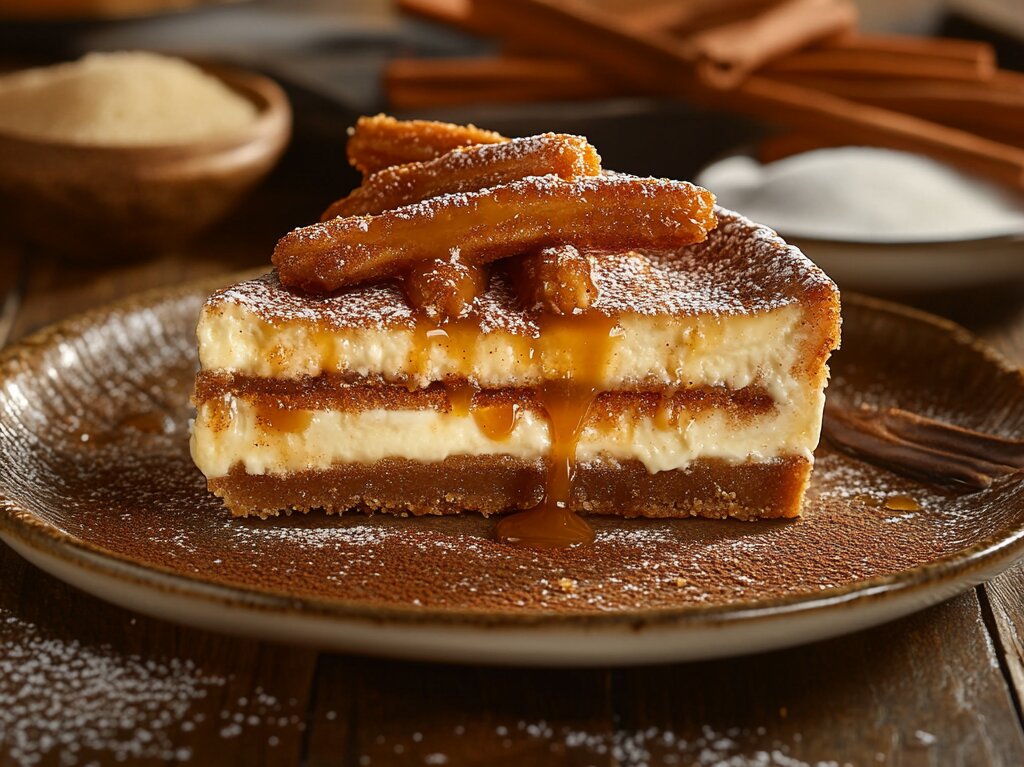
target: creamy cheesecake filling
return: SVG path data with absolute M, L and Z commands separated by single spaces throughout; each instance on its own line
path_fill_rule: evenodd
M 374 409 L 358 411 L 320 410 L 304 411 L 283 427 L 268 427 L 258 410 L 247 400 L 227 394 L 225 400 L 200 403 L 191 441 L 193 459 L 207 477 L 223 477 L 237 464 L 250 474 L 281 474 L 327 468 L 338 463 L 370 463 L 386 458 L 403 458 L 429 464 L 457 455 L 507 455 L 526 460 L 543 459 L 552 449 L 550 422 L 542 413 L 526 410 L 519 412 L 510 430 L 500 438 L 491 437 L 472 414 L 445 413 L 434 410 L 400 410 Z M 678 412 L 670 429 L 650 416 L 624 411 L 616 419 L 589 421 L 583 428 L 576 451 L 577 461 L 638 460 L 652 473 L 680 469 L 701 458 L 715 458 L 737 463 L 766 461 L 778 457 L 798 456 L 811 460 L 820 430 L 823 395 L 819 389 L 805 387 L 801 397 L 778 404 L 768 412 L 751 414 L 719 409 Z
M 565 360 L 557 338 L 529 338 L 501 330 L 452 334 L 412 327 L 323 329 L 301 319 L 270 323 L 240 304 L 224 303 L 204 308 L 198 329 L 200 359 L 203 369 L 270 378 L 297 378 L 331 372 L 382 378 L 421 386 L 450 377 L 469 377 L 481 388 L 531 386 L 562 374 Z M 713 386 L 739 389 L 758 384 L 780 402 L 793 395 L 794 378 L 804 378 L 806 360 L 817 358 L 816 339 L 800 304 L 790 304 L 759 315 L 646 316 L 628 313 L 620 316 L 606 362 L 594 374 L 600 390 L 616 390 L 633 385 L 681 387 Z

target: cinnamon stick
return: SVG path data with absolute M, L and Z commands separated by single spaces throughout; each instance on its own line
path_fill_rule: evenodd
M 827 44 L 779 58 L 767 64 L 765 73 L 810 74 L 817 77 L 861 77 L 865 75 L 877 75 L 896 78 L 924 78 L 979 82 L 991 79 L 996 70 L 994 50 L 988 44 L 969 41 L 888 37 L 869 38 L 858 36 L 850 36 L 831 41 Z
M 825 407 L 822 436 L 837 448 L 894 471 L 941 482 L 958 482 L 978 490 L 988 488 L 996 478 L 1024 470 L 1024 442 L 970 430 L 896 408 L 880 409 L 868 406 L 850 407 L 830 404 Z
M 680 54 L 679 43 L 666 33 L 637 31 L 622 23 L 618 17 L 578 1 L 540 0 L 473 0 L 472 11 L 486 28 L 497 30 L 503 42 L 515 44 L 516 50 L 557 52 L 559 56 L 584 62 L 610 82 L 631 86 L 636 91 L 686 97 L 695 92 L 697 82 L 692 62 Z
M 997 68 L 994 48 L 988 42 L 940 37 L 921 37 L 901 35 L 863 35 L 855 32 L 829 41 L 825 46 L 832 50 L 843 50 L 874 53 L 900 54 L 910 57 L 925 57 L 936 60 L 963 61 L 971 62 L 980 69 L 994 72 Z
M 697 70 L 702 81 L 714 87 L 727 88 L 735 87 L 748 75 L 768 62 L 805 47 L 811 43 L 847 32 L 856 24 L 856 8 L 845 0 L 787 0 L 753 17 L 721 26 L 684 40 L 681 49 L 686 55 L 696 61 Z
M 893 79 L 881 77 L 843 78 L 791 75 L 772 75 L 771 79 L 825 92 L 853 101 L 891 109 L 946 125 L 963 129 L 1006 143 L 1024 145 L 1024 87 L 1017 90 L 998 86 L 994 82 L 974 83 L 936 79 Z
M 736 21 L 761 12 L 777 2 L 777 0 L 687 0 L 683 2 L 676 0 L 662 0 L 643 4 L 638 7 L 631 7 L 629 13 L 622 18 L 621 22 L 639 33 L 658 32 L 670 32 L 676 34 L 690 34 Z
M 615 17 L 579 3 L 553 0 L 519 0 L 514 4 L 501 0 L 474 0 L 473 11 L 491 28 L 501 30 L 501 38 L 535 50 L 555 51 L 591 66 L 598 75 L 637 91 L 687 98 L 717 108 L 739 111 L 836 141 L 875 145 L 925 153 L 938 159 L 990 177 L 1017 188 L 1024 188 L 1024 149 L 916 117 L 760 75 L 753 75 L 729 92 L 710 87 L 695 76 L 690 55 L 670 36 L 655 32 L 640 32 L 618 22 Z
M 1020 189 L 1024 187 L 1024 149 L 989 140 L 970 133 L 890 110 L 854 102 L 830 94 L 776 81 L 755 74 L 736 89 L 743 98 L 730 100 L 731 107 L 765 119 L 792 126 L 832 139 L 926 153 L 938 159 Z M 711 97 L 708 101 L 722 105 L 722 100 Z

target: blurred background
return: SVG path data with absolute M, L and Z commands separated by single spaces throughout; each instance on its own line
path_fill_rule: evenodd
M 990 291 L 997 288 L 1017 305 L 1024 273 L 1024 74 L 1024 3 L 1020 0 L 721 0 L 523 0 L 261 0 L 229 2 L 174 0 L 0 0 L 0 65 L 5 73 L 72 60 L 94 51 L 148 50 L 265 75 L 284 87 L 293 120 L 287 149 L 269 177 L 253 173 L 254 190 L 223 220 L 173 247 L 180 256 L 194 250 L 231 268 L 268 262 L 274 240 L 290 228 L 315 221 L 327 205 L 361 181 L 345 159 L 346 130 L 359 115 L 379 112 L 479 125 L 512 136 L 552 131 L 586 134 L 601 153 L 606 167 L 630 173 L 700 180 L 718 194 L 721 202 L 774 227 L 799 244 L 846 288 L 893 295 L 958 316 L 991 310 Z M 5 234 L 25 253 L 47 251 L 40 224 L 21 208 Z M 0 194 L 24 202 L 24 180 L 14 183 L 0 166 Z M 139 247 L 127 257 L 159 257 L 168 247 Z M 9 166 L 24 148 L 7 148 Z M 4 111 L 4 86 L 0 81 L 0 114 Z M 64 183 L 51 175 L 47 189 Z M 124 261 L 112 246 L 105 255 Z

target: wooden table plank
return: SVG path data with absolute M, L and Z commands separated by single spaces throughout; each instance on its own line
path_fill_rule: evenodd
M 1024 733 L 1016 716 L 973 591 L 910 618 L 847 637 L 775 653 L 710 662 L 615 670 L 522 670 L 401 663 L 326 656 L 319 674 L 309 751 L 309 765 L 362 764 L 554 765 L 573 764 L 803 764 L 982 765 L 1013 767 L 1024 763 Z M 355 741 L 330 741 L 331 722 L 346 719 Z
M 994 635 L 1002 666 L 1010 684 L 1018 716 L 1024 711 L 1024 625 L 1024 562 L 1010 569 L 982 587 L 985 600 L 992 619 Z M 985 339 L 1012 363 L 1024 366 L 1024 290 L 1019 284 L 1016 288 L 1018 300 L 1011 304 L 1000 322 L 977 328 Z M 973 324 L 968 317 L 967 325 Z
M 709 751 L 722 760 L 740 757 L 755 761 L 761 753 L 774 754 L 779 764 L 793 758 L 796 763 L 934 765 L 957 764 L 1016 765 L 1024 763 L 1024 734 L 1013 710 L 973 591 L 936 607 L 885 626 L 801 648 L 750 657 L 626 674 L 617 688 L 623 702 L 635 702 L 622 710 L 622 724 L 628 731 L 651 731 L 653 762 L 680 751 L 686 764 Z M 662 744 L 664 732 L 674 733 L 675 745 Z
M 401 662 L 330 655 L 322 659 L 313 711 L 309 755 L 309 767 L 344 764 L 373 765 L 405 764 L 492 765 L 617 765 L 611 750 L 583 749 L 563 736 L 572 733 L 606 733 L 614 731 L 610 670 L 518 669 Z M 332 720 L 347 716 L 350 740 L 340 750 L 340 740 L 334 737 Z
M 38 571 L 5 547 L 0 547 L 0 728 L 0 765 L 31 763 L 32 757 L 44 757 L 43 764 L 111 764 L 119 755 L 141 765 L 188 759 L 199 764 L 244 764 L 288 767 L 299 764 L 307 702 L 317 653 L 216 635 L 145 617 L 104 603 Z

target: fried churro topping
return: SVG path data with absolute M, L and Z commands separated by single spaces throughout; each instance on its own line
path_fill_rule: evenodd
M 520 257 L 511 267 L 514 282 L 521 301 L 526 307 L 560 315 L 568 315 L 586 311 L 598 298 L 598 289 L 593 278 L 590 257 L 581 253 L 572 244 L 556 247 L 544 248 L 537 252 Z
M 471 125 L 458 125 L 440 122 L 420 120 L 400 121 L 383 113 L 372 117 L 361 117 L 350 131 L 347 151 L 349 162 L 362 173 L 369 174 L 391 166 L 433 159 L 455 148 L 476 144 L 490 144 L 508 141 L 506 137 L 494 132 L 481 129 Z
M 615 175 L 564 180 L 554 176 L 532 177 L 474 192 L 446 195 L 372 216 L 338 218 L 294 230 L 279 241 L 272 258 L 284 284 L 312 293 L 327 293 L 351 285 L 400 276 L 420 262 L 458 253 L 466 264 L 481 264 L 545 247 L 569 245 L 595 250 L 676 248 L 704 240 L 716 223 L 713 194 L 688 182 Z
M 533 176 L 553 175 L 569 180 L 579 177 L 600 175 L 601 169 L 600 158 L 595 149 L 583 137 L 551 133 L 494 144 L 480 144 L 454 149 L 433 159 L 385 168 L 367 177 L 359 188 L 331 205 L 323 215 L 321 221 L 353 215 L 373 215 L 442 195 L 479 190 Z
M 486 290 L 488 282 L 487 268 L 482 265 L 465 264 L 456 256 L 449 258 L 440 258 L 421 262 L 415 266 L 404 276 L 402 283 L 409 302 L 432 320 L 442 322 L 463 317 L 468 313 L 477 298 Z
M 359 119 L 349 143 L 349 157 L 355 165 L 368 174 L 359 188 L 330 206 L 321 217 L 322 222 L 341 217 L 373 215 L 447 195 L 479 191 L 526 178 L 553 175 L 566 180 L 602 174 L 600 158 L 595 149 L 581 137 L 553 133 L 513 140 L 468 126 L 422 121 L 399 121 L 383 115 Z M 402 279 L 407 298 L 414 308 L 437 322 L 464 316 L 474 305 L 488 283 L 484 268 L 450 253 L 409 269 Z M 584 310 L 592 299 L 592 278 L 580 270 L 589 270 L 589 261 L 576 259 L 574 269 L 562 269 L 558 276 L 571 280 L 569 284 L 557 284 L 550 279 L 539 282 L 537 291 L 529 290 L 530 301 L 568 313 Z

